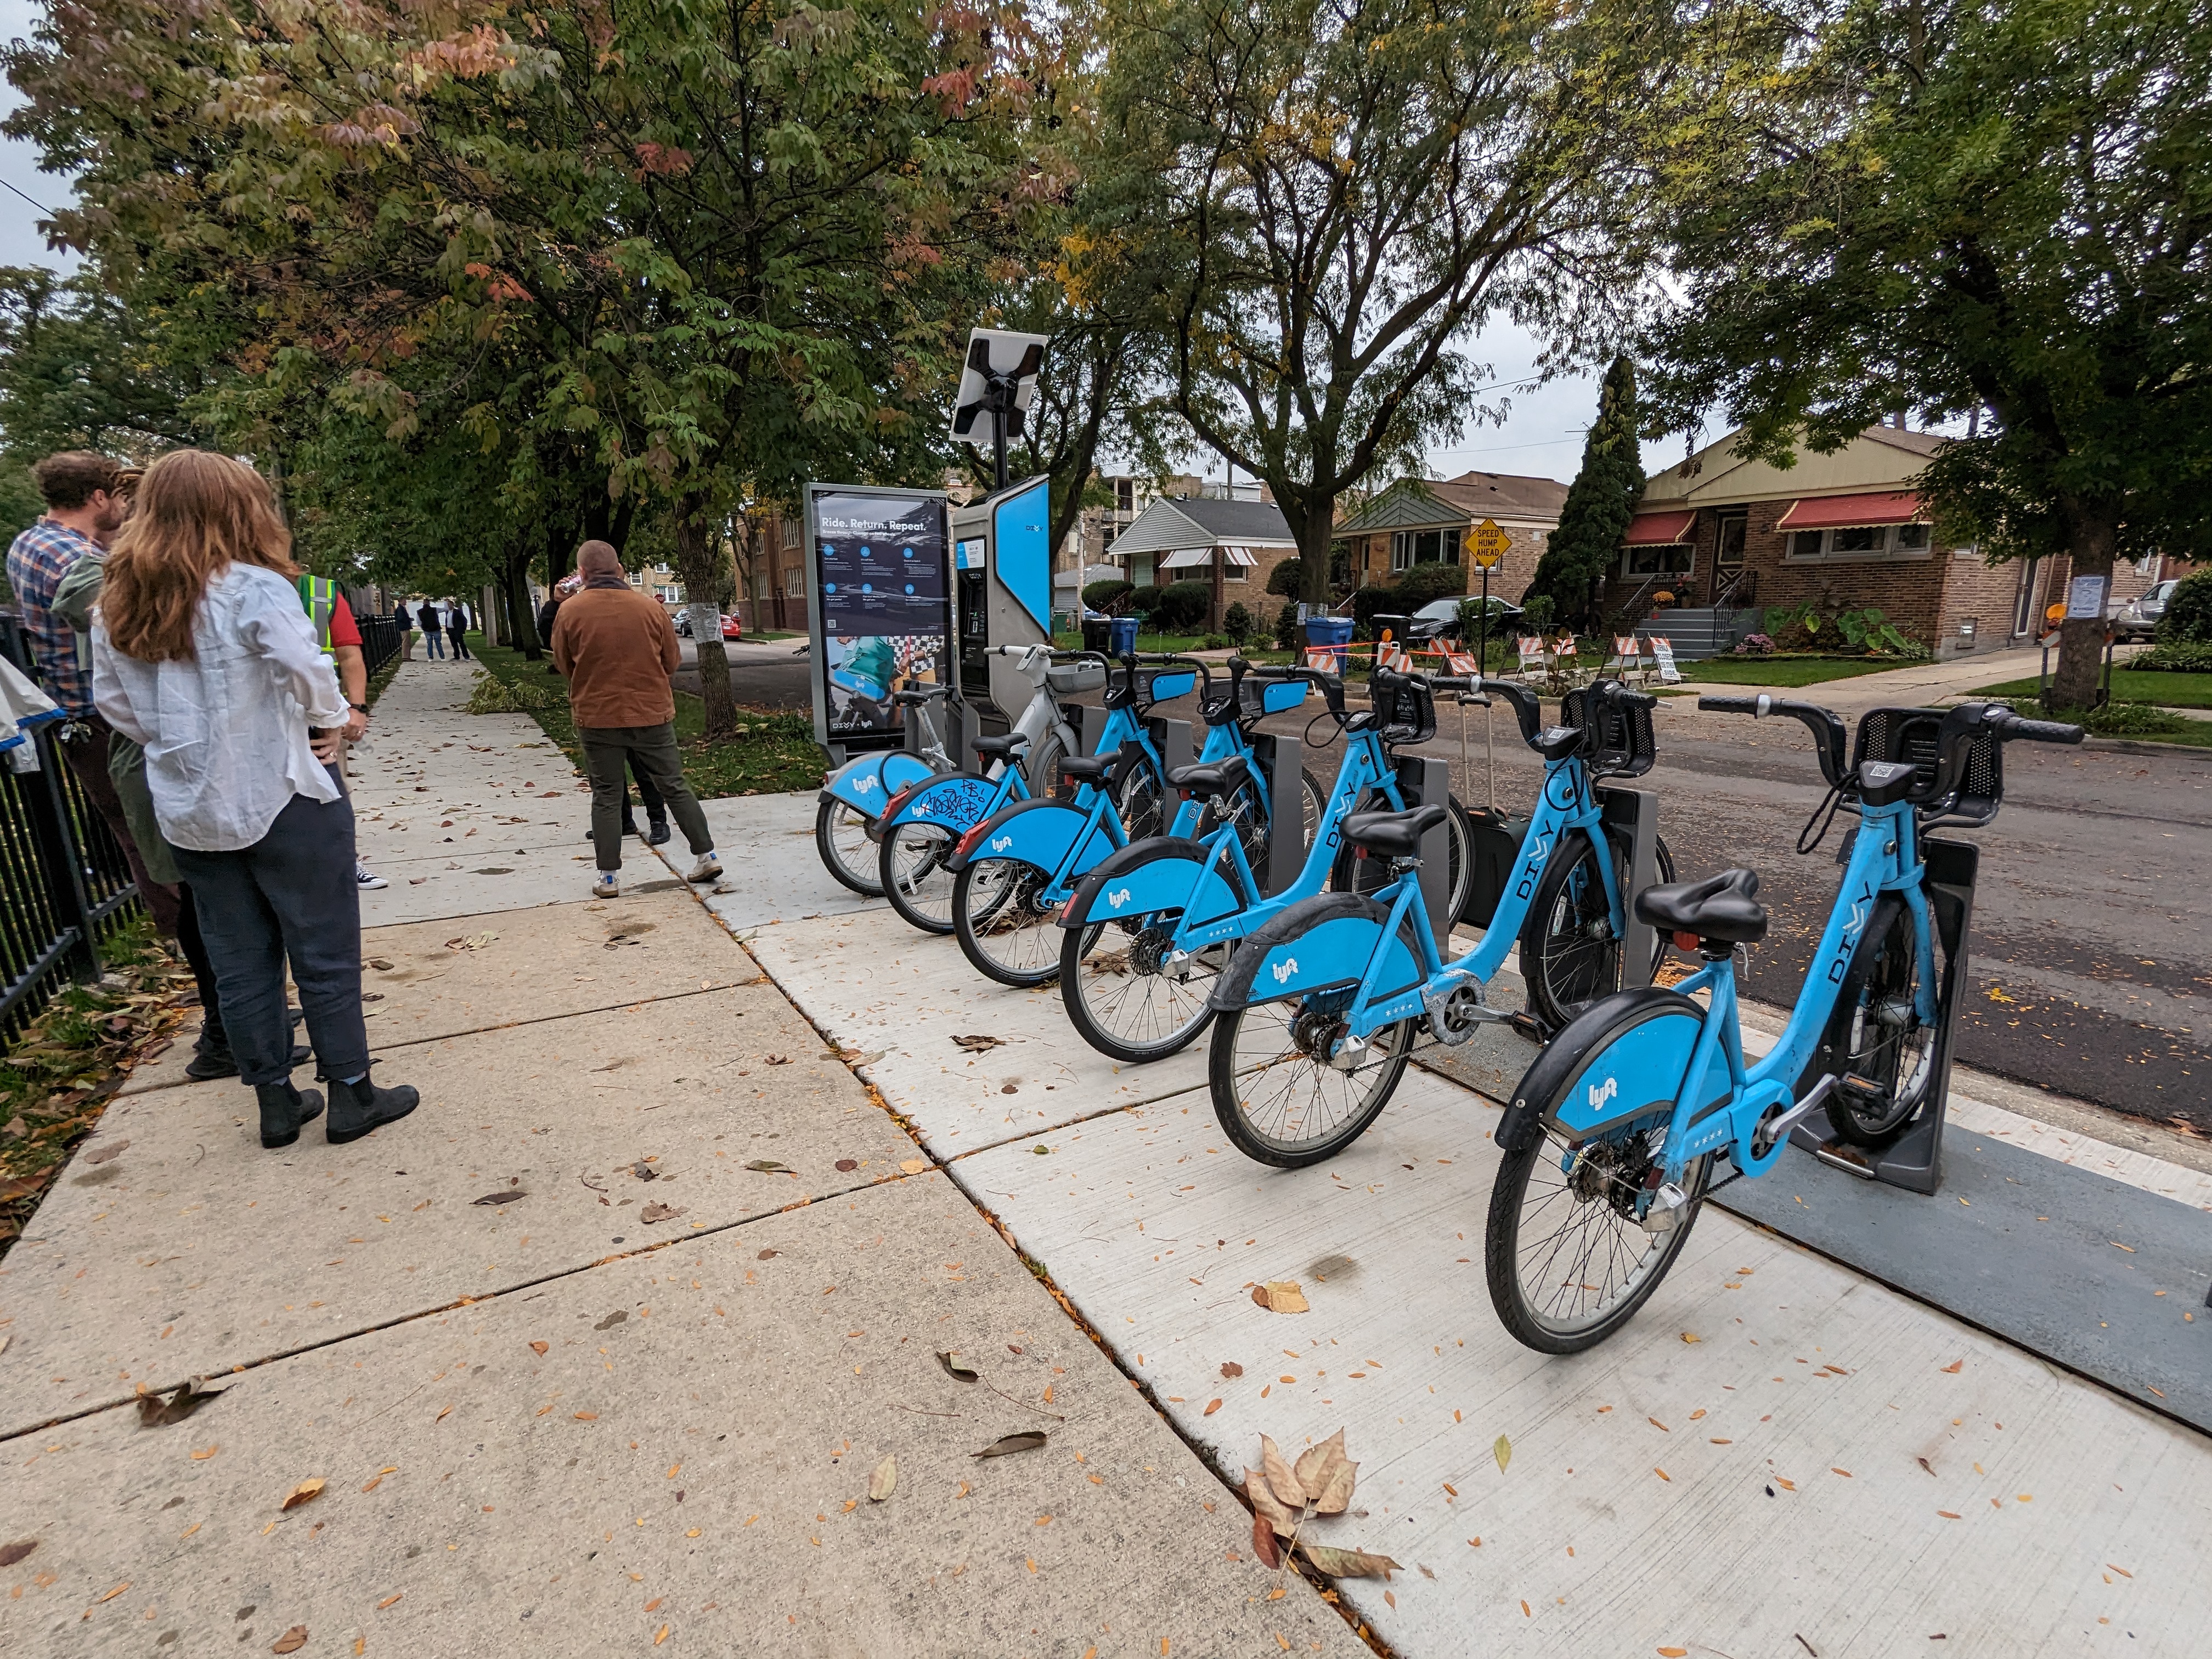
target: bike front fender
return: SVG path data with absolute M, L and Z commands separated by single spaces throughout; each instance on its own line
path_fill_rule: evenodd
M 1206 923 L 1232 914 L 1241 907 L 1236 888 L 1200 842 L 1177 837 L 1158 837 L 1129 845 L 1107 857 L 1086 875 L 1062 913 L 1062 927 L 1078 927 L 1171 911 L 1181 912 L 1185 923 Z
M 1295 904 L 1261 926 L 1240 945 L 1209 999 L 1210 1006 L 1222 1012 L 1334 988 L 1357 988 L 1380 949 L 1383 958 L 1370 995 L 1376 1001 L 1419 986 L 1424 976 L 1413 950 L 1397 933 L 1385 934 L 1390 915 L 1386 907 L 1362 895 L 1332 891 Z
M 955 874 L 975 859 L 995 858 L 1021 860 L 1050 874 L 1067 866 L 1070 877 L 1090 871 L 1116 850 L 1103 823 L 1091 827 L 1089 812 L 1058 799 L 1035 799 L 1011 805 L 967 836 L 944 867 Z
M 900 750 L 858 757 L 826 780 L 817 799 L 838 800 L 872 818 L 881 816 L 892 797 L 933 775 L 933 769 L 918 757 Z
M 902 825 L 924 823 L 939 827 L 956 837 L 981 823 L 999 798 L 999 782 L 977 775 L 963 773 L 937 775 L 900 792 L 869 830 L 872 838 L 879 841 Z
M 1599 1136 L 1656 1113 L 1672 1114 L 1687 1075 L 1702 1027 L 1703 1007 L 1674 991 L 1646 987 L 1612 994 L 1590 1004 L 1552 1039 L 1521 1079 L 1495 1136 L 1504 1152 L 1520 1151 L 1547 1126 L 1575 1142 Z M 1729 1080 L 1723 1070 L 1717 1079 L 1713 1097 L 1726 1100 Z

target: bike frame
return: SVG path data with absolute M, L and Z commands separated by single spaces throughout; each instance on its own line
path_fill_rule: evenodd
M 1455 984 L 1468 977 L 1486 984 L 1498 973 L 1515 944 L 1549 856 L 1564 836 L 1579 830 L 1603 848 L 1602 810 L 1595 799 L 1587 767 L 1577 755 L 1547 763 L 1540 798 L 1504 894 L 1475 949 L 1448 964 L 1443 959 L 1422 897 L 1418 872 L 1408 872 L 1372 895 L 1390 908 L 1343 1018 L 1348 1036 L 1365 1039 L 1382 1028 L 1425 1012 L 1425 997 L 1447 978 Z M 1420 980 L 1413 987 L 1384 994 L 1377 992 L 1397 945 L 1399 925 L 1410 918 L 1417 945 Z M 1625 905 L 1609 856 L 1597 859 L 1615 936 L 1623 933 Z M 1267 903 L 1269 915 L 1279 913 L 1299 896 L 1296 889 Z M 1340 794 L 1331 799 L 1330 840 L 1336 840 Z M 1310 871 L 1302 872 L 1298 888 L 1304 888 Z
M 1705 988 L 1711 1000 L 1671 1119 L 1662 1159 L 1665 1181 L 1679 1182 L 1688 1164 L 1723 1147 L 1747 1176 L 1763 1174 L 1779 1157 L 1786 1135 L 1762 1153 L 1754 1149 L 1753 1132 L 1769 1109 L 1793 1104 L 1795 1086 L 1827 1029 L 1851 960 L 1881 892 L 1899 893 L 1911 918 L 1917 962 L 1916 1012 L 1923 1025 L 1933 1028 L 1938 1018 L 1933 927 L 1912 806 L 1902 802 L 1863 809 L 1846 870 L 1818 948 L 1785 1029 L 1766 1056 L 1747 1068 L 1742 1054 L 1733 954 L 1712 962 L 1673 988 L 1685 994 Z M 1699 1112 L 1697 1103 L 1711 1099 L 1723 1072 L 1729 1084 L 1724 1106 Z

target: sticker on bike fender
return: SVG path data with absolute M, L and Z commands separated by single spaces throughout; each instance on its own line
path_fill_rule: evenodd
M 1382 964 L 1375 977 L 1369 1000 L 1378 1000 L 1418 986 L 1422 976 L 1413 953 L 1395 933 L 1385 939 L 1381 924 L 1364 917 L 1343 917 L 1325 921 L 1296 938 L 1267 947 L 1254 966 L 1245 1000 L 1247 1006 L 1329 988 L 1357 986 L 1366 975 L 1380 943 L 1384 948 Z
M 1161 911 L 1182 910 L 1184 925 L 1214 921 L 1239 908 L 1237 894 L 1216 868 L 1202 866 L 1194 859 L 1156 858 L 1099 882 L 1087 897 L 1079 890 L 1062 925 L 1077 925 L 1140 916 Z
M 1620 1036 L 1590 1057 L 1547 1117 L 1550 1125 L 1571 1139 L 1579 1139 L 1650 1115 L 1655 1110 L 1671 1110 L 1682 1088 L 1700 1031 L 1699 1021 L 1686 1012 L 1644 1021 Z M 1720 1068 L 1715 1098 L 1724 1097 L 1729 1082 L 1724 1066 Z
M 884 818 L 881 827 L 884 834 L 909 823 L 937 825 L 957 836 L 981 820 L 998 798 L 998 786 L 994 781 L 978 777 L 954 776 L 939 779 L 912 789 Z

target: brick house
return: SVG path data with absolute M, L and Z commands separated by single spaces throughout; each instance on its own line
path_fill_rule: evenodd
M 1828 455 L 1803 452 L 1789 469 L 1736 454 L 1733 432 L 1650 478 L 1600 599 L 1600 611 L 1615 628 L 1647 621 L 1657 593 L 1672 595 L 1663 627 L 1681 649 L 1685 637 L 1722 650 L 1760 626 L 1765 611 L 1814 603 L 1827 610 L 1879 608 L 1890 623 L 1943 658 L 2027 642 L 2041 632 L 2045 607 L 2064 599 L 2069 561 L 2063 556 L 1990 566 L 1978 548 L 1941 541 L 1912 482 L 1947 441 L 1938 434 L 1875 425 Z M 2149 585 L 2151 565 L 2117 567 L 2109 600 L 2122 603 Z
M 1338 524 L 1335 537 L 1346 551 L 1352 586 L 1389 586 L 1415 563 L 1454 562 L 1468 568 L 1469 592 L 1480 592 L 1480 574 L 1468 559 L 1468 540 L 1473 528 L 1489 519 L 1509 535 L 1510 546 L 1490 575 L 1492 594 L 1516 602 L 1533 578 L 1568 490 L 1565 484 L 1547 477 L 1471 471 L 1449 480 L 1401 478 Z

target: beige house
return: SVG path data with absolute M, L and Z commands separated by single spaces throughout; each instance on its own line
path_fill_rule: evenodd
M 1267 581 L 1278 564 L 1297 558 L 1297 546 L 1282 513 L 1273 502 L 1189 496 L 1152 501 L 1115 538 L 1109 559 L 1128 580 L 1139 586 L 1194 580 L 1209 580 L 1212 589 L 1207 630 L 1216 630 L 1228 605 L 1243 600 L 1256 615 L 1263 605 Z
M 1880 608 L 1887 621 L 1943 658 L 2022 642 L 2040 634 L 2045 606 L 2064 599 L 2069 561 L 2063 557 L 1989 565 L 1978 548 L 1942 542 L 1912 482 L 1948 440 L 1937 434 L 1875 425 L 1830 455 L 1803 452 L 1790 468 L 1738 455 L 1733 432 L 1650 478 L 1599 602 L 1601 613 L 1617 629 L 1658 616 L 1681 656 L 1728 649 L 1771 610 L 1816 603 L 1826 610 Z M 2123 602 L 2149 585 L 2149 568 L 2118 568 L 2109 599 Z
M 1431 562 L 1457 563 L 1468 568 L 1469 592 L 1480 592 L 1480 577 L 1468 558 L 1470 532 L 1487 519 L 1509 535 L 1510 546 L 1490 575 L 1492 593 L 1516 602 L 1533 578 L 1566 495 L 1566 485 L 1547 477 L 1471 471 L 1449 480 L 1401 478 L 1339 523 L 1335 535 L 1346 551 L 1352 586 L 1389 586 L 1413 565 Z

